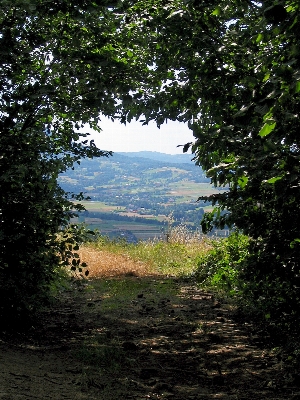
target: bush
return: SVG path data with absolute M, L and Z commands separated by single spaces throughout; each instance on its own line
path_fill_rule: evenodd
M 201 256 L 195 276 L 200 283 L 219 290 L 224 294 L 238 297 L 239 309 L 246 319 L 251 320 L 269 335 L 272 345 L 284 345 L 285 348 L 289 348 L 289 353 L 298 354 L 300 348 L 299 339 L 300 317 L 299 307 L 300 299 L 300 292 L 295 271 L 297 267 L 296 263 L 292 265 L 286 263 L 274 253 L 272 259 L 270 249 L 266 249 L 267 244 L 261 239 L 252 239 L 235 231 L 227 239 L 216 239 L 211 242 L 212 249 Z
M 239 278 L 239 276 L 246 258 L 249 254 L 249 239 L 248 237 L 237 232 L 233 232 L 228 238 L 222 239 L 215 239 L 211 241 L 211 250 L 201 256 L 195 275 L 198 281 L 204 284 L 224 291 L 228 294 L 233 295 L 241 291 L 243 285 Z
M 298 268 L 298 261 L 288 262 L 284 258 L 280 257 L 265 247 L 269 246 L 262 240 L 255 240 L 251 245 L 251 255 L 248 257 L 243 269 L 240 274 L 240 279 L 244 282 L 243 299 L 244 306 L 248 313 L 254 314 L 256 318 L 260 320 L 273 337 L 277 336 L 284 340 L 289 336 L 289 340 L 293 338 L 298 338 L 299 334 L 300 320 L 300 297 Z
M 90 239 L 93 232 L 86 230 L 84 226 L 78 225 L 67 225 L 58 232 L 51 236 L 45 228 L 47 220 L 43 222 L 45 231 L 45 236 L 40 235 L 39 242 L 35 237 L 35 235 L 24 234 L 17 243 L 16 239 L 13 243 L 16 247 L 15 251 L 7 245 L 0 255 L 0 288 L 2 297 L 0 307 L 1 326 L 5 329 L 21 330 L 29 328 L 36 319 L 38 311 L 51 300 L 51 294 L 52 290 L 59 282 L 66 272 L 72 270 L 87 275 L 86 264 L 81 261 L 77 252 L 81 243 Z

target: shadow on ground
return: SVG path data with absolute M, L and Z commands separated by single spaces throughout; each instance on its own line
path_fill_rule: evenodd
M 74 282 L 71 288 L 60 293 L 58 301 L 41 314 L 40 325 L 25 339 L 0 341 L 0 399 L 71 399 L 107 400 L 138 399 L 208 400 L 215 399 L 250 400 L 255 399 L 300 399 L 300 389 L 293 380 L 286 388 L 280 364 L 274 355 L 268 350 L 260 337 L 251 334 L 251 325 L 244 322 L 235 322 L 233 306 L 219 301 L 212 294 L 193 286 L 189 282 L 160 277 L 126 277 Z

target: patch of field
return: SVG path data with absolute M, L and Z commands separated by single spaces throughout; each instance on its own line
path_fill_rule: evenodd
M 188 201 L 197 201 L 199 197 L 208 196 L 228 190 L 226 187 L 214 188 L 211 184 L 207 183 L 199 183 L 184 181 L 178 183 L 178 182 L 170 184 L 170 190 L 165 193 L 174 198 L 177 204 L 182 203 Z
M 125 207 L 114 206 L 108 205 L 103 202 L 97 201 L 83 201 L 79 202 L 75 202 L 82 204 L 88 211 L 101 212 L 110 212 L 119 210 L 120 211 L 125 210 Z
M 140 240 L 146 240 L 155 238 L 163 236 L 162 235 L 162 226 L 149 225 L 145 224 L 134 224 L 134 223 L 129 226 L 126 224 L 122 224 L 118 225 L 118 229 L 125 230 L 129 230 Z
M 103 220 L 95 218 L 85 218 L 85 222 L 88 228 L 95 230 L 96 228 L 103 235 L 109 235 L 114 231 L 122 230 L 131 231 L 133 235 L 135 235 L 138 240 L 145 240 L 157 238 L 162 237 L 162 233 L 163 225 L 157 225 L 147 224 L 132 222 L 112 220 Z
M 115 225 L 117 221 L 111 220 L 104 220 L 98 219 L 98 221 L 91 224 L 90 223 L 90 228 L 95 229 L 97 229 L 103 232 L 108 232 L 116 229 Z M 89 227 L 89 225 L 87 222 L 86 223 Z
M 189 174 L 189 171 L 184 170 L 176 167 L 163 167 L 159 168 L 151 169 L 145 172 L 147 174 L 159 173 L 164 172 L 170 172 L 168 171 L 175 172 L 181 174 Z
M 124 179 L 127 179 L 129 181 L 139 181 L 142 179 L 132 176 L 124 176 Z
M 91 225 L 97 224 L 97 225 L 102 223 L 102 220 L 98 218 L 85 218 L 84 222 L 86 223 L 84 224 Z
M 161 222 L 165 222 L 169 221 L 169 220 L 168 216 L 163 215 L 159 215 L 155 218 L 157 218 L 157 220 Z
M 89 192 L 91 192 L 96 189 L 95 188 L 94 186 L 88 186 L 83 188 L 85 189 L 85 190 Z
M 213 187 L 211 184 L 207 183 L 197 183 L 185 181 L 180 181 L 182 182 L 176 183 L 178 182 L 170 184 L 170 189 L 171 189 L 169 193 L 173 196 L 183 196 L 183 198 L 188 198 L 193 197 L 196 199 L 201 196 L 208 196 L 215 193 L 218 193 L 219 190 Z
M 164 215 L 162 215 L 156 216 L 152 214 L 141 214 L 138 212 L 128 212 L 120 211 L 118 214 L 122 216 L 135 217 L 139 218 L 150 219 L 160 221 L 166 221 L 169 219 Z
M 204 212 L 209 212 L 213 211 L 214 207 L 215 206 L 205 206 L 207 207 L 203 207 Z

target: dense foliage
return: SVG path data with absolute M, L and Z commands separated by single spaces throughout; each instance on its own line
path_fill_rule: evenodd
M 240 296 L 243 291 L 243 285 L 239 275 L 244 266 L 245 261 L 249 255 L 249 238 L 245 235 L 239 234 L 238 232 L 234 232 L 227 238 L 220 239 L 212 238 L 209 243 L 211 248 L 208 252 L 200 255 L 198 263 L 198 267 L 195 273 L 196 280 L 204 285 L 218 289 L 231 296 Z
M 117 98 L 128 92 L 133 73 L 129 75 L 125 49 L 115 47 L 114 35 L 117 31 L 121 18 L 117 8 L 111 1 L 108 8 L 106 2 L 23 0 L 2 0 L 0 12 L 0 215 L 0 283 L 1 297 L 0 314 L 10 319 L 33 311 L 45 296 L 58 266 L 67 263 L 81 234 L 74 226 L 73 234 L 63 232 L 67 227 L 70 232 L 69 221 L 74 211 L 72 196 L 64 192 L 57 184 L 58 175 L 83 157 L 108 156 L 109 152 L 98 150 L 92 141 L 85 140 L 84 125 L 88 123 L 92 128 L 99 130 L 99 112 L 112 117 L 121 101 Z M 79 267 L 79 261 L 75 258 L 71 267 Z
M 225 225 L 236 226 L 252 238 L 250 260 L 243 268 L 241 277 L 245 282 L 245 292 L 257 306 L 263 308 L 268 319 L 297 328 L 299 320 L 299 250 L 300 240 L 298 207 L 300 196 L 299 168 L 300 154 L 299 147 L 300 39 L 299 2 L 294 0 L 276 1 L 265 0 L 260 2 L 239 0 L 225 1 L 154 1 L 136 2 L 131 14 L 132 30 L 136 35 L 141 30 L 144 34 L 151 57 L 147 89 L 128 111 L 124 118 L 130 119 L 138 113 L 145 115 L 145 123 L 153 118 L 159 125 L 168 118 L 186 121 L 194 132 L 195 142 L 184 145 L 184 151 L 191 147 L 195 155 L 195 161 L 204 168 L 214 185 L 228 187 L 227 191 L 209 197 L 216 206 L 215 212 L 206 215 L 202 222 L 203 229 L 208 230 L 215 224 L 221 227 Z M 133 24 L 138 17 L 141 21 L 138 26 Z

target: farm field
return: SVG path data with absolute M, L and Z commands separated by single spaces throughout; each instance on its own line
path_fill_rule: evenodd
M 182 182 L 170 183 L 169 186 L 169 190 L 171 190 L 167 193 L 174 197 L 176 197 L 178 202 L 194 201 L 196 202 L 199 197 L 204 196 L 209 196 L 213 194 L 218 193 L 226 189 L 222 188 L 215 188 L 209 183 L 202 183 L 187 181 L 180 181 Z
M 103 220 L 99 218 L 80 218 L 73 221 L 74 222 L 84 222 L 86 226 L 90 229 L 94 230 L 98 230 L 102 235 L 111 237 L 112 238 L 116 237 L 129 239 L 133 237 L 137 240 L 152 240 L 157 238 L 162 239 L 164 235 L 163 236 L 163 231 L 167 228 L 163 226 L 158 224 L 148 224 L 140 222 L 129 221 L 107 220 Z
M 87 211 L 93 212 L 110 213 L 114 212 L 123 216 L 134 217 L 138 217 L 146 219 L 155 219 L 159 221 L 166 221 L 167 217 L 164 215 L 160 215 L 156 216 L 152 214 L 142 214 L 135 212 L 131 212 L 126 210 L 126 207 L 114 206 L 105 204 L 105 203 L 98 201 L 80 201 L 82 202 L 78 202 L 83 205 Z
M 163 237 L 162 227 L 161 226 L 141 224 L 130 223 L 126 223 L 118 221 L 116 221 L 113 226 L 114 226 L 114 230 L 118 230 L 122 232 L 125 231 L 129 231 L 139 240 L 149 240 L 157 238 L 158 239 L 162 239 Z M 106 230 L 102 228 L 102 232 L 109 235 L 112 231 L 108 229 Z
M 121 211 L 125 210 L 125 207 L 114 206 L 112 205 L 108 205 L 103 202 L 99 201 L 83 201 L 79 202 L 81 204 L 89 211 L 104 212 L 108 212 Z

